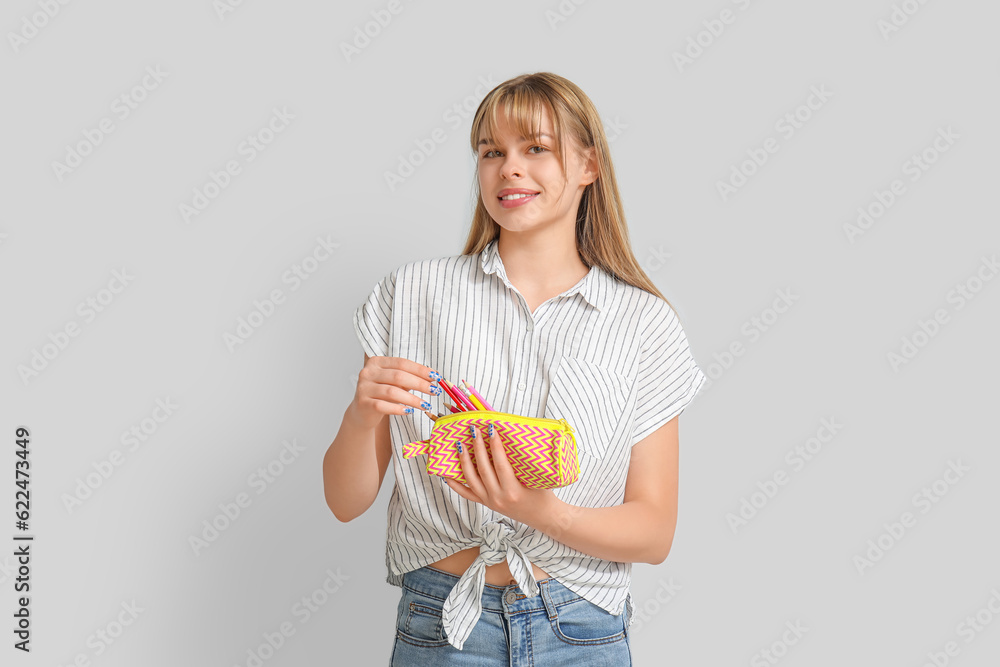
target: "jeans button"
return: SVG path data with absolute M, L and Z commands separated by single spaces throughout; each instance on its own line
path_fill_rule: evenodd
M 513 604 L 516 600 L 516 595 L 515 591 L 511 590 L 506 593 L 505 599 L 508 604 Z

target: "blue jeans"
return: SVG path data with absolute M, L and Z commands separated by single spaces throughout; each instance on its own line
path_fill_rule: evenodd
M 547 667 L 569 666 L 576 667 L 628 667 L 632 665 L 626 613 L 615 616 L 568 589 L 552 577 L 538 581 L 540 592 L 536 597 L 526 597 L 516 583 L 505 586 L 485 585 L 482 597 L 483 613 L 460 651 L 449 643 L 443 630 L 442 609 L 444 601 L 460 577 L 428 566 L 403 574 L 402 592 L 397 611 L 396 635 L 389 667 L 436 667 L 440 665 L 470 667 L 543 665 Z

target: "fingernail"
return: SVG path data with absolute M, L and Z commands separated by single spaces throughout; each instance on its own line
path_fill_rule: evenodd
M 422 401 L 421 406 L 422 409 L 426 410 L 430 409 L 431 405 L 430 403 L 426 401 Z
M 488 422 L 488 436 L 492 438 L 493 434 L 493 425 L 491 421 L 489 424 Z
M 443 379 L 442 375 L 435 371 L 431 371 L 430 374 L 430 379 L 434 381 L 438 381 Z
M 405 409 L 405 414 L 411 414 L 414 412 L 414 408 L 409 406 L 408 405 Z
M 470 424 L 469 428 L 470 436 L 474 439 L 476 436 L 475 426 Z
M 430 391 L 433 395 L 437 396 L 442 394 L 442 390 L 440 386 L 436 384 L 432 384 L 430 390 Z
M 458 443 L 457 446 L 458 453 L 460 454 L 463 452 L 463 448 L 461 443 Z

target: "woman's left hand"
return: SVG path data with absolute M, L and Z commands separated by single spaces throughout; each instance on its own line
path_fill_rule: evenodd
M 495 427 L 493 434 L 486 445 L 479 429 L 475 429 L 475 465 L 465 447 L 459 456 L 468 486 L 449 478 L 444 478 L 447 484 L 464 498 L 480 503 L 503 515 L 537 529 L 544 517 L 548 515 L 550 506 L 557 498 L 552 489 L 535 489 L 526 487 L 518 480 L 508 459 L 498 432 Z M 492 464 L 486 449 L 488 445 L 491 449 L 494 458 Z

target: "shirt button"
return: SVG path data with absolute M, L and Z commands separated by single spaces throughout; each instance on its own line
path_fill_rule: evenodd
M 505 599 L 508 604 L 513 604 L 516 600 L 516 593 L 512 590 L 507 592 Z
M 523 391 L 524 390 L 526 389 L 526 384 L 524 383 L 519 383 L 518 385 L 518 389 Z

